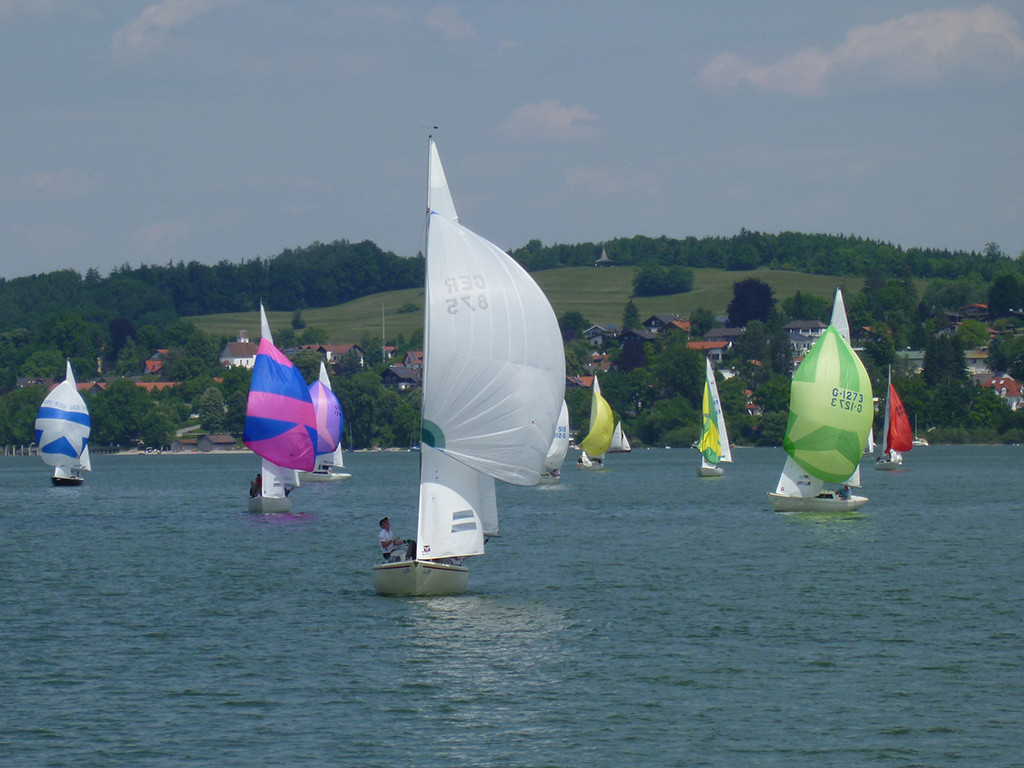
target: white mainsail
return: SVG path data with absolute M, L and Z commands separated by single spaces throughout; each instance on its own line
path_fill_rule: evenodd
M 623 431 L 621 421 L 616 423 L 608 450 L 609 453 L 618 453 L 631 452 L 631 447 L 627 437 Z
M 732 463 L 731 451 L 724 418 L 724 414 L 713 369 L 709 358 L 706 358 L 706 379 L 709 395 L 709 407 L 714 411 L 714 421 L 718 434 L 718 451 L 719 457 L 716 463 L 709 462 L 702 452 L 701 459 L 701 466 L 706 470 L 715 468 L 718 463 L 727 462 Z
M 429 144 L 428 226 L 421 460 L 421 483 L 416 558 L 426 560 L 482 554 L 486 528 L 497 528 L 497 512 L 485 509 L 493 500 L 493 479 L 520 485 L 535 485 L 542 471 L 563 400 L 565 370 L 563 349 L 557 321 L 547 298 L 526 271 L 501 249 L 460 225 L 433 139 Z
M 543 467 L 546 472 L 550 472 L 561 469 L 567 454 L 569 443 L 569 417 L 567 405 L 564 400 L 561 409 L 553 438 Z

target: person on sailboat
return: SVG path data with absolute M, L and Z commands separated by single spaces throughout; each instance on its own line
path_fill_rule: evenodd
M 379 540 L 384 556 L 385 562 L 390 562 L 399 545 L 406 542 L 396 537 L 391 532 L 388 518 L 384 517 L 379 521 L 380 527 Z
M 250 485 L 250 498 L 255 497 L 260 495 L 262 491 L 262 477 L 261 473 L 257 473 L 254 480 Z

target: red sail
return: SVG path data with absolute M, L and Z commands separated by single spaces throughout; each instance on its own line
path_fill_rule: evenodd
M 912 450 L 913 433 L 903 404 L 890 382 L 888 396 L 889 418 L 889 430 L 886 442 L 888 449 L 904 452 Z

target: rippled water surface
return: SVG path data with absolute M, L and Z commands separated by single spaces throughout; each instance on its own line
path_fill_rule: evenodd
M 16 766 L 943 766 L 1024 766 L 1024 527 L 1019 480 L 1024 447 L 928 447 L 911 452 L 903 472 L 863 471 L 870 504 L 856 518 L 802 517 L 772 513 L 766 501 L 784 461 L 781 450 L 739 449 L 724 478 L 699 480 L 693 450 L 658 450 L 611 456 L 601 474 L 566 470 L 558 487 L 498 488 L 503 537 L 471 564 L 470 592 L 457 598 L 380 598 L 370 588 L 378 519 L 388 513 L 398 535 L 414 536 L 418 458 L 412 453 L 350 454 L 351 481 L 297 490 L 291 516 L 253 516 L 244 512 L 249 480 L 258 466 L 253 456 L 100 456 L 80 489 L 50 488 L 46 467 L 36 459 L 4 458 L 0 468 L 0 764 Z

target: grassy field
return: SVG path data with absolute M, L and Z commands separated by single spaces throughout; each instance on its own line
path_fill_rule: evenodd
M 797 291 L 831 300 L 837 284 L 847 295 L 861 291 L 863 278 L 847 277 L 843 278 L 764 269 L 738 272 L 713 269 L 696 269 L 693 289 L 689 293 L 634 299 L 642 319 L 654 314 L 677 314 L 685 319 L 697 308 L 703 307 L 723 316 L 733 296 L 733 283 L 755 277 L 771 286 L 775 298 L 781 301 L 794 295 Z M 376 294 L 331 307 L 302 310 L 302 316 L 307 325 L 325 329 L 332 341 L 342 343 L 363 342 L 381 337 L 382 313 L 388 339 L 402 333 L 407 338 L 422 327 L 423 289 L 409 289 Z M 592 268 L 579 267 L 549 270 L 534 273 L 535 278 L 552 303 L 556 316 L 577 310 L 591 323 L 621 323 L 624 308 L 632 294 L 633 267 Z M 210 315 L 185 318 L 207 333 L 235 338 L 240 330 L 246 330 L 252 340 L 259 337 L 258 310 L 244 313 Z M 268 312 L 272 330 L 291 327 L 291 312 Z M 927 281 L 916 281 L 922 294 Z M 398 311 L 412 304 L 417 311 Z

